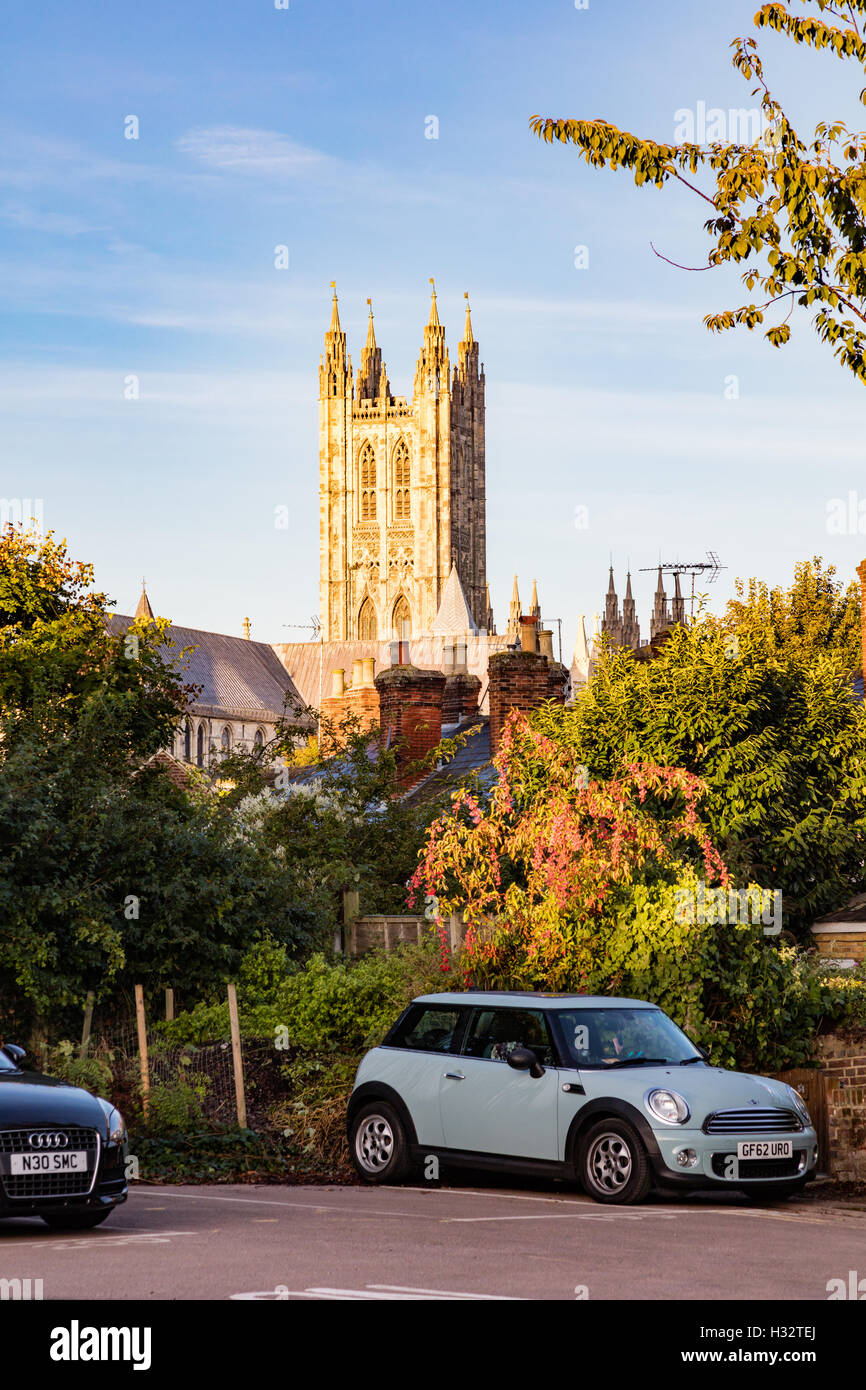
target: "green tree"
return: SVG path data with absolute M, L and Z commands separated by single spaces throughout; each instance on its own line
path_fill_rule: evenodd
M 769 651 L 808 660 L 827 652 L 837 653 L 853 673 L 860 667 L 862 658 L 860 585 L 854 580 L 846 587 L 836 580 L 834 566 L 824 567 L 820 556 L 796 564 L 794 582 L 789 586 L 769 586 L 755 578 L 736 581 L 736 598 L 729 601 L 723 623 L 730 634 L 763 634 Z
M 681 183 L 713 210 L 704 227 L 714 243 L 704 269 L 728 263 L 745 266 L 741 278 L 750 293 L 757 285 L 761 299 L 706 316 L 705 325 L 713 332 L 744 325 L 751 330 L 764 323 L 765 312 L 777 306 L 788 312 L 763 333 L 776 348 L 790 340 L 790 315 L 795 306 L 816 308 L 812 323 L 819 336 L 857 377 L 866 381 L 866 132 L 851 132 L 841 120 L 821 121 L 809 142 L 802 140 L 769 87 L 755 38 L 736 38 L 733 62 L 745 80 L 755 82 L 765 125 L 764 138 L 753 143 L 667 144 L 635 136 L 604 120 L 531 118 L 531 127 L 541 139 L 575 145 L 588 165 L 630 170 L 637 185 L 664 186 L 671 178 Z M 801 0 L 812 13 L 803 18 L 776 0 L 762 6 L 754 18 L 757 28 L 781 32 L 797 44 L 829 52 L 866 70 L 865 0 Z M 693 178 L 705 170 L 712 176 L 704 189 Z M 855 91 L 866 101 L 861 74 Z
M 799 622 L 769 621 L 760 586 L 751 585 L 756 601 L 737 600 L 723 621 L 704 616 L 689 628 L 675 627 L 655 659 L 641 663 L 625 652 L 609 653 L 571 711 L 548 706 L 535 717 L 537 727 L 572 750 L 594 778 L 613 777 L 625 763 L 647 760 L 685 769 L 699 777 L 707 788 L 700 812 L 737 886 L 753 883 L 783 895 L 784 924 L 804 940 L 815 917 L 846 902 L 862 885 L 866 816 L 866 713 L 852 692 L 850 644 L 822 647 L 819 624 L 807 640 Z M 786 614 L 795 606 L 790 594 L 802 592 L 802 573 L 781 606 Z
M 171 739 L 189 693 L 161 650 L 165 624 L 141 623 L 120 639 L 108 633 L 105 595 L 93 592 L 90 568 L 69 561 L 62 546 L 8 529 L 0 539 L 0 852 L 0 1006 L 5 1017 L 46 1017 L 80 1005 L 90 988 L 100 997 L 124 982 L 179 984 L 191 993 L 230 973 L 243 950 L 264 930 L 294 946 L 313 943 L 313 923 L 292 896 L 292 878 L 263 838 L 241 833 L 230 806 L 207 789 L 183 793 L 149 759 Z

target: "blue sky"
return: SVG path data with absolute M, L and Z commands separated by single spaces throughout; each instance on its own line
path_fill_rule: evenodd
M 626 175 L 588 170 L 569 149 L 539 144 L 527 128 L 530 115 L 603 116 L 639 133 L 673 140 L 677 110 L 754 104 L 730 62 L 729 40 L 750 29 L 755 0 L 712 6 L 683 1 L 593 0 L 581 11 L 569 0 L 398 3 L 238 0 L 186 6 L 155 0 L 136 6 L 51 1 L 6 12 L 0 126 L 0 460 L 0 495 L 42 500 L 44 521 L 96 567 L 98 582 L 129 612 L 144 573 L 155 609 L 187 625 L 239 633 L 246 614 L 261 640 L 295 639 L 318 605 L 317 370 L 333 278 L 356 361 L 370 295 L 393 390 L 409 393 L 433 275 L 453 356 L 467 289 L 488 378 L 488 574 L 501 630 L 516 569 L 525 599 L 535 577 L 546 616 L 562 618 L 569 648 L 577 614 L 602 608 L 610 556 L 622 581 L 629 561 L 644 626 L 655 579 L 640 567 L 717 551 L 727 568 L 710 594 L 720 607 L 739 573 L 785 581 L 798 558 L 821 552 L 847 579 L 866 551 L 866 535 L 827 535 L 827 502 L 865 493 L 862 392 L 800 319 L 790 347 L 778 353 L 753 334 L 708 335 L 701 316 L 748 298 L 729 270 L 690 275 L 656 259 L 649 244 L 681 263 L 705 260 L 704 206 L 684 189 L 636 190 Z M 862 125 L 857 69 L 765 34 L 760 40 L 771 85 L 807 131 L 818 118 L 842 115 Z M 277 245 L 288 246 L 289 269 L 274 267 Z M 289 506 L 288 529 L 273 526 L 277 506 Z M 588 247 L 589 267 L 575 269 L 575 246 Z M 124 138 L 127 117 L 138 117 L 138 140 Z M 438 139 L 424 138 L 430 115 L 438 118 Z M 574 526 L 577 507 L 588 508 L 588 528 Z M 138 378 L 139 399 L 126 399 L 130 377 Z

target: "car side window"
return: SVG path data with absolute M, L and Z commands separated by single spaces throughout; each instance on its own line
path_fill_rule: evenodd
M 472 1018 L 463 1050 L 465 1055 L 504 1062 L 515 1046 L 529 1047 L 544 1066 L 555 1065 L 547 1022 L 543 1010 L 507 1009 L 477 1010 Z
M 388 1046 L 422 1051 L 449 1052 L 458 1030 L 460 1019 L 460 1011 L 439 1006 L 417 1006 L 410 1010 L 400 1025 L 388 1040 Z

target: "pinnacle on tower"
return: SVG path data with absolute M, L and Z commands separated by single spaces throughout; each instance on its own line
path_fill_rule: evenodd
M 430 282 L 432 289 L 430 316 L 424 331 L 424 339 L 416 370 L 416 390 L 438 390 L 442 380 L 447 389 L 449 377 L 448 352 L 445 343 L 445 331 L 439 319 L 435 284 L 431 276 Z
M 464 298 L 466 302 L 466 313 L 464 329 L 463 342 L 468 346 L 474 345 L 474 339 L 471 321 L 471 315 L 468 291 L 464 293 Z
M 520 628 L 521 606 L 518 589 L 518 581 L 516 573 L 514 577 L 512 599 L 510 604 L 507 628 L 507 641 L 512 644 L 520 639 Z
M 320 361 L 320 397 L 342 396 L 351 393 L 351 360 L 346 351 L 346 336 L 341 327 L 339 315 L 335 282 L 330 282 L 333 293 L 330 324 L 325 336 L 324 353 Z
M 651 620 L 651 640 L 659 633 L 667 629 L 670 622 L 666 595 L 664 587 L 661 563 L 658 568 L 658 575 L 653 612 Z
M 357 399 L 377 399 L 381 391 L 382 361 L 381 352 L 376 343 L 371 299 L 367 298 L 369 312 L 367 336 L 361 355 L 361 364 L 357 372 L 355 392 Z
M 533 581 L 531 600 L 529 610 L 529 615 L 538 618 L 541 616 L 541 611 L 537 593 L 537 583 L 535 579 Z
M 611 647 L 620 648 L 623 644 L 623 623 L 619 608 L 618 598 L 615 587 L 612 564 L 609 571 L 609 584 L 605 604 L 605 615 L 602 625 L 602 631 L 609 639 Z
M 485 586 L 485 616 L 484 625 L 488 634 L 495 635 L 496 630 L 490 595 L 489 582 Z
M 331 320 L 329 328 L 329 333 L 334 334 L 338 334 L 342 331 L 339 317 L 338 306 L 338 302 L 335 282 L 331 282 L 331 286 L 333 290 L 332 309 Z
M 627 571 L 627 587 L 623 603 L 622 618 L 622 646 L 637 651 L 640 645 L 640 633 L 639 624 L 636 617 L 635 604 L 632 593 L 630 571 Z

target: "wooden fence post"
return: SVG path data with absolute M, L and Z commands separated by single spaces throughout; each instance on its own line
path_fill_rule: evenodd
M 175 1015 L 174 992 L 174 988 L 165 988 L 165 1017 L 166 1021 L 170 1021 L 174 1020 Z
M 231 982 L 228 986 L 228 994 L 235 1087 L 238 1125 L 241 1129 L 247 1129 L 247 1119 L 243 1072 L 243 1067 L 236 988 Z
M 145 1120 L 147 1120 L 149 1111 L 150 1095 L 146 1025 L 143 985 L 136 984 L 134 988 L 136 1008 L 138 1041 L 140 1060 L 142 1100 L 142 1109 Z
M 344 888 L 342 893 L 343 913 L 343 951 L 348 955 L 354 956 L 356 954 L 355 921 L 359 915 L 359 890 Z
M 91 989 L 86 996 L 82 1035 L 80 1050 L 80 1056 L 83 1060 L 87 1054 L 91 1033 L 93 1009 L 94 1007 L 94 993 Z

